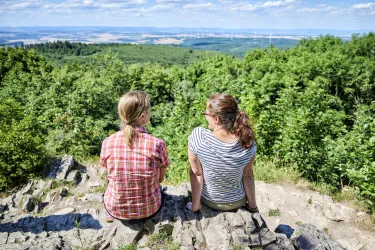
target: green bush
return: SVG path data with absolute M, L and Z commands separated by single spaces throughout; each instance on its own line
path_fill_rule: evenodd
M 10 117 L 20 118 L 21 114 L 21 109 L 14 100 L 7 100 L 1 103 L 0 104 L 0 171 L 0 190 L 2 190 L 13 187 L 25 182 L 30 178 L 37 175 L 40 171 L 46 159 L 43 135 L 39 133 L 39 129 L 40 129 L 34 119 L 30 117 L 23 117 L 22 120 L 13 119 Z M 13 116 L 4 116 L 8 112 Z

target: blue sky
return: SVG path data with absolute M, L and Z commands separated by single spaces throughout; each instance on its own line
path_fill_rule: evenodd
M 245 0 L 241 1 L 223 0 L 85 0 L 0 0 L 0 26 L 123 26 L 174 27 L 211 27 L 237 29 L 320 29 L 367 30 L 375 30 L 375 1 L 364 1 L 344 0 L 340 1 L 282 0 L 259 0 L 253 1 Z

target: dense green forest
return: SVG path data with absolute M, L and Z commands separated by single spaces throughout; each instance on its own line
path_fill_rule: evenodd
M 147 130 L 166 141 L 172 165 L 167 174 L 167 180 L 177 182 L 188 179 L 187 138 L 194 127 L 206 124 L 201 114 L 205 107 L 207 98 L 214 93 L 221 92 L 233 94 L 252 118 L 257 135 L 258 151 L 258 162 L 272 157 L 281 166 L 296 166 L 302 175 L 312 181 L 327 183 L 338 190 L 346 185 L 353 186 L 371 207 L 375 200 L 375 35 L 371 33 L 363 36 L 353 36 L 348 43 L 332 36 L 303 40 L 294 48 L 282 50 L 271 47 L 267 49 L 249 51 L 242 60 L 222 54 L 209 54 L 186 66 L 165 66 L 155 63 L 126 64 L 120 59 L 121 55 L 112 53 L 96 55 L 89 63 L 75 63 L 56 67 L 34 50 L 19 48 L 0 48 L 0 188 L 5 189 L 19 184 L 39 171 L 48 157 L 68 153 L 78 157 L 95 156 L 99 154 L 102 140 L 120 128 L 116 110 L 119 96 L 131 89 L 142 89 L 150 94 L 152 105 L 152 121 Z
M 176 65 L 183 66 L 188 65 L 195 61 L 200 57 L 208 53 L 215 53 L 185 48 L 179 48 L 171 46 L 154 45 L 144 44 L 140 45 L 132 44 L 95 44 L 71 43 L 68 41 L 58 41 L 56 42 L 51 42 L 27 45 L 26 49 L 34 49 L 51 61 L 53 65 L 60 66 L 66 64 L 70 64 L 74 62 L 85 63 L 90 63 L 94 60 L 94 56 L 98 54 L 103 56 L 107 53 L 117 54 L 117 58 L 121 60 L 124 64 L 145 63 L 157 63 L 164 66 L 169 66 Z

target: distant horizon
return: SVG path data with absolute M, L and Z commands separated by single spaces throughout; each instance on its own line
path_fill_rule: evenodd
M 375 32 L 375 28 L 373 29 L 346 29 L 324 28 L 232 28 L 210 27 L 194 27 L 172 26 L 120 26 L 98 25 L 87 25 L 81 26 L 67 25 L 69 26 L 63 25 L 53 25 L 49 26 L 43 25 L 37 25 L 31 26 L 0 26 L 0 28 L 81 28 L 79 27 L 86 28 L 90 27 L 94 28 L 98 27 L 99 28 L 144 28 L 167 29 L 215 29 L 222 30 L 220 29 L 227 30 L 305 30 L 305 31 L 309 30 L 320 31 L 318 30 L 345 31 L 362 31 Z
M 375 30 L 375 0 L 320 0 L 316 1 L 308 0 L 243 0 L 239 1 L 231 0 L 1 0 L 0 5 L 0 22 L 3 27 L 45 27 L 46 23 L 50 27 L 140 27 L 182 27 L 198 29 L 205 29 L 209 27 L 216 27 L 233 30 L 239 29 L 306 30 L 343 30 L 347 31 L 356 30 Z

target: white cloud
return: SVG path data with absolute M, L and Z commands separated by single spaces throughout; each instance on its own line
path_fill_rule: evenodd
M 171 3 L 180 4 L 192 2 L 189 0 L 156 0 L 157 3 Z
M 182 7 L 185 9 L 191 9 L 198 10 L 202 9 L 203 10 L 207 9 L 211 9 L 215 7 L 215 5 L 209 2 L 210 3 L 194 4 L 187 4 Z
M 264 8 L 275 7 L 285 6 L 288 3 L 281 1 L 268 1 L 264 3 L 260 6 Z
M 42 4 L 38 2 L 34 1 L 21 1 L 16 3 L 8 4 L 6 3 L 7 8 L 5 9 L 12 10 L 20 10 L 29 9 L 38 8 L 42 7 Z
M 323 12 L 328 12 L 337 10 L 338 8 L 334 6 L 328 6 L 324 5 L 323 7 L 321 4 L 321 7 L 311 8 L 306 8 L 298 9 L 297 12 L 302 13 L 311 13 L 316 12 L 314 13 Z
M 168 11 L 175 9 L 175 5 L 173 4 L 158 4 L 146 10 L 149 11 L 155 11 L 159 12 Z
M 356 4 L 352 6 L 354 9 L 371 9 L 375 7 L 375 3 L 371 3 L 372 2 L 368 3 L 365 4 L 365 3 L 360 4 Z
M 250 12 L 255 11 L 268 9 L 272 9 L 273 10 L 281 7 L 284 9 L 290 9 L 294 8 L 294 3 L 298 3 L 297 2 L 296 0 L 286 0 L 284 1 L 275 1 L 259 2 L 255 4 L 253 4 L 242 2 L 233 3 L 230 8 L 231 11 L 248 11 Z

